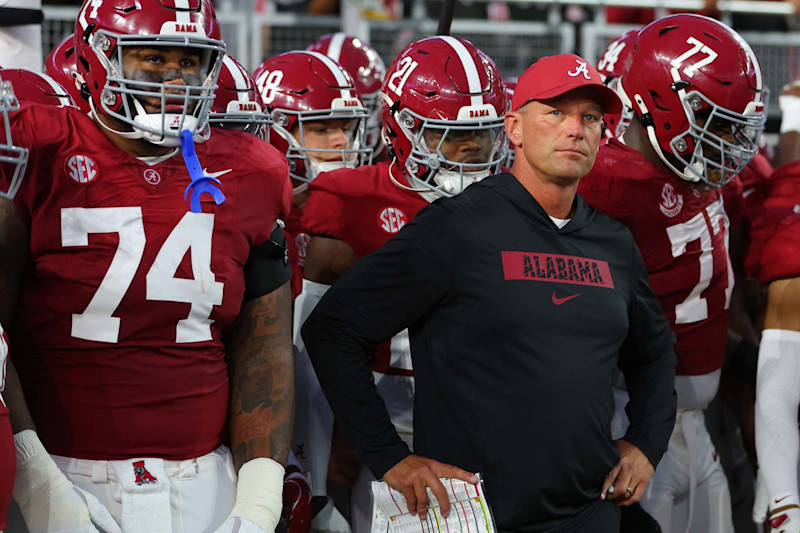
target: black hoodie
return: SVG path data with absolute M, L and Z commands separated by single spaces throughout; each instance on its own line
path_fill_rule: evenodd
M 609 435 L 613 411 L 612 376 L 617 365 L 623 370 L 631 397 L 627 410 L 631 424 L 625 439 L 640 448 L 655 467 L 665 451 L 675 420 L 673 335 L 648 282 L 644 263 L 627 227 L 587 205 L 577 196 L 572 220 L 561 230 L 513 175 L 506 173 L 485 179 L 456 197 L 436 201 L 378 251 L 360 261 L 327 293 L 302 328 L 303 339 L 336 418 L 377 478 L 410 453 L 395 432 L 373 383 L 367 349 L 409 327 L 416 386 L 414 402 L 414 453 L 484 474 L 488 496 L 500 531 L 567 531 L 596 507 L 604 479 L 620 454 Z

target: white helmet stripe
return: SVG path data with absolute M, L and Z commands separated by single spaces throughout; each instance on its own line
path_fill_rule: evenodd
M 341 54 L 342 48 L 347 34 L 340 32 L 333 34 L 333 35 L 328 46 L 328 50 L 326 55 L 335 61 L 339 62 L 341 59 Z
M 234 82 L 234 85 L 238 92 L 238 101 L 249 101 L 248 83 L 240 68 L 230 56 L 226 55 L 223 58 L 223 66 L 229 71 Z
M 450 36 L 437 36 L 441 39 L 448 43 L 454 50 L 458 56 L 464 69 L 467 79 L 469 92 L 473 94 L 471 97 L 471 106 L 479 106 L 484 103 L 482 95 L 475 93 L 480 93 L 482 90 L 477 66 L 466 47 L 458 40 Z
M 174 0 L 175 5 L 176 9 L 176 20 L 178 23 L 185 24 L 191 23 L 191 16 L 189 11 L 190 7 L 189 0 Z
M 323 54 L 312 51 L 303 51 L 303 53 L 309 54 L 321 60 L 329 69 L 334 76 L 336 82 L 339 87 L 349 87 L 350 83 L 343 73 L 342 68 L 334 60 Z M 348 89 L 343 89 L 341 92 L 341 98 L 352 98 L 351 91 Z
M 40 77 L 46 81 L 52 89 L 53 93 L 61 97 L 69 98 L 70 96 L 62 86 L 51 77 L 44 73 L 37 73 Z

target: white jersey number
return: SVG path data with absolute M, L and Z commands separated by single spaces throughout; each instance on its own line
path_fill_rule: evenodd
M 730 222 L 724 210 L 722 199 L 707 207 L 688 221 L 666 228 L 672 248 L 672 257 L 678 257 L 686 252 L 687 245 L 691 242 L 699 240 L 701 251 L 699 259 L 700 265 L 700 278 L 698 282 L 684 301 L 676 305 L 675 312 L 677 325 L 698 322 L 708 318 L 708 304 L 706 298 L 702 297 L 702 293 L 709 287 L 713 273 L 713 241 L 712 236 L 723 232 L 728 284 L 725 290 L 725 300 L 724 309 L 728 309 L 734 284 L 734 275 L 728 252 L 729 244 L 729 230 Z
M 213 321 L 209 319 L 213 306 L 222 304 L 224 284 L 216 281 L 211 269 L 211 240 L 214 222 L 214 214 L 187 212 L 168 236 L 146 276 L 146 300 L 192 303 L 189 316 L 177 323 L 175 341 L 179 343 L 198 342 L 212 340 L 210 326 Z M 101 342 L 116 343 L 119 337 L 120 318 L 112 316 L 128 290 L 141 262 L 146 240 L 140 207 L 119 207 L 115 208 L 62 208 L 61 213 L 62 247 L 88 246 L 88 235 L 92 233 L 118 233 L 119 243 L 109 268 L 89 304 L 82 313 L 72 315 L 72 337 Z M 193 279 L 176 278 L 175 274 L 186 252 L 190 252 Z

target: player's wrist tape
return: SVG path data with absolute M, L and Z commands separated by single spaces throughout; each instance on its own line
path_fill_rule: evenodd
M 789 132 L 800 132 L 800 97 L 788 95 L 781 95 L 779 98 L 779 107 L 781 111 L 781 117 L 780 132 L 781 134 Z
M 49 484 L 49 494 L 56 494 L 61 493 L 69 489 L 71 484 L 64 474 L 60 471 L 44 447 L 34 430 L 24 430 L 14 435 L 17 469 L 16 478 L 13 490 L 13 496 L 23 508 L 32 494 L 43 485 Z
M 247 462 L 239 470 L 237 487 L 236 502 L 231 512 L 230 517 L 246 518 L 256 524 L 268 533 L 272 532 L 278 524 L 282 510 L 282 497 L 285 468 L 279 463 L 269 458 L 257 458 Z

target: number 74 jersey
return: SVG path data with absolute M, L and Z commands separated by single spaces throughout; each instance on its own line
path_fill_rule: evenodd
M 578 191 L 589 204 L 626 224 L 632 233 L 645 261 L 651 285 L 676 336 L 675 352 L 678 359 L 677 375 L 696 375 L 709 373 L 722 367 L 727 340 L 728 312 L 734 279 L 728 252 L 730 222 L 724 208 L 724 201 L 719 190 L 701 191 L 664 167 L 652 165 L 638 152 L 613 139 L 600 148 L 593 170 L 580 181 Z
M 292 191 L 285 159 L 268 144 L 244 133 L 214 130 L 211 139 L 195 148 L 208 175 L 217 175 L 226 201 L 217 206 L 208 194 L 201 198 L 202 212 L 192 212 L 183 193 L 191 181 L 180 153 L 151 165 L 117 149 L 90 118 L 74 110 L 28 106 L 11 115 L 15 140 L 31 150 L 27 174 L 14 203 L 30 226 L 31 264 L 23 283 L 15 327 L 10 331 L 27 399 L 42 440 L 52 454 L 93 459 L 113 459 L 144 456 L 183 459 L 207 454 L 220 444 L 227 413 L 229 389 L 222 332 L 239 314 L 245 289 L 243 269 L 251 250 L 265 243 L 277 218 L 288 212 Z

